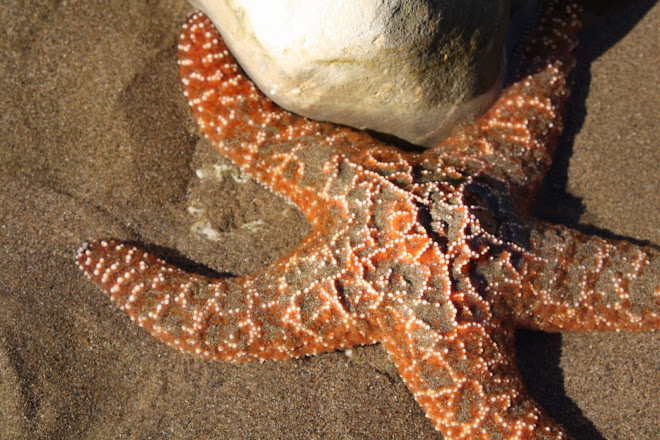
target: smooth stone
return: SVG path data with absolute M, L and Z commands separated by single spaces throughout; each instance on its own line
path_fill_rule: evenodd
M 242 68 L 265 94 L 283 108 L 306 117 L 389 134 L 421 146 L 434 146 L 459 123 L 476 118 L 496 99 L 501 89 L 505 68 L 504 44 L 510 12 L 510 0 L 312 0 L 191 0 L 192 4 L 207 14 L 217 27 Z

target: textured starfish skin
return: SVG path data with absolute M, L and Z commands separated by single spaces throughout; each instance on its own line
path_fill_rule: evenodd
M 236 361 L 294 358 L 364 344 L 383 343 L 407 385 L 436 427 L 448 439 L 561 439 L 570 437 L 527 394 L 516 367 L 513 339 L 515 327 L 545 330 L 650 330 L 660 328 L 660 260 L 657 249 L 592 236 L 532 219 L 527 210 L 549 165 L 561 126 L 562 109 L 569 93 L 566 79 L 573 66 L 572 52 L 579 27 L 576 1 L 546 1 L 538 22 L 528 36 L 514 78 L 494 107 L 475 123 L 462 128 L 438 146 L 421 154 L 401 152 L 361 132 L 301 118 L 276 107 L 243 75 L 210 22 L 202 13 L 192 14 L 184 26 L 179 47 L 179 62 L 184 91 L 202 133 L 227 157 L 259 182 L 298 205 L 315 230 L 292 252 L 262 272 L 246 277 L 213 279 L 182 271 L 135 247 L 113 241 L 96 241 L 81 247 L 78 266 L 149 333 L 172 346 L 207 358 Z

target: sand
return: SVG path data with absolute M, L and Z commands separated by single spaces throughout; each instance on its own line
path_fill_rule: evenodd
M 212 165 L 228 165 L 198 136 L 179 87 L 175 58 L 178 29 L 190 7 L 184 0 L 107 2 L 83 1 L 7 1 L 0 10 L 0 281 L 0 438 L 135 439 L 233 438 L 333 439 L 440 439 L 396 373 L 383 350 L 376 346 L 293 361 L 236 365 L 199 360 L 171 349 L 139 329 L 79 272 L 75 264 L 75 250 L 87 239 L 106 237 L 134 240 L 167 248 L 175 261 L 193 261 L 217 271 L 241 275 L 260 269 L 291 249 L 310 228 L 299 212 L 253 182 L 233 178 L 231 169 L 222 183 L 206 188 L 195 175 L 195 170 Z M 604 234 L 660 245 L 659 146 L 660 90 L 660 5 L 645 0 L 625 9 L 619 1 L 602 18 L 592 4 L 578 54 L 579 63 L 565 137 L 537 209 L 545 218 Z M 656 439 L 660 416 L 660 337 L 657 333 L 519 334 L 518 348 L 526 382 L 538 400 L 579 439 Z M 197 219 L 187 209 L 202 203 L 220 234 L 218 242 L 203 238 L 194 229 Z

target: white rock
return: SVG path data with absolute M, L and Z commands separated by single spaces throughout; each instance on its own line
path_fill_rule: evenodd
M 449 130 L 462 120 L 473 118 L 483 112 L 499 94 L 505 66 L 504 44 L 509 14 L 509 0 L 191 0 L 192 4 L 206 13 L 218 28 L 239 63 L 260 89 L 279 105 L 291 111 L 311 118 L 385 132 L 419 145 L 432 146 L 448 134 Z

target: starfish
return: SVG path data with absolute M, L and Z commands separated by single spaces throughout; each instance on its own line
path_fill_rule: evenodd
M 548 0 L 526 38 L 511 81 L 493 107 L 474 123 L 457 128 L 451 137 L 424 152 L 402 151 L 362 132 L 293 115 L 270 102 L 241 71 L 211 22 L 201 13 L 192 13 L 183 27 L 178 50 L 183 88 L 201 132 L 228 158 L 250 176 L 299 207 L 313 227 L 313 232 L 286 256 L 260 272 L 249 276 L 211 278 L 179 269 L 137 247 L 109 239 L 87 243 L 78 252 L 78 266 L 134 320 L 155 337 L 180 350 L 206 358 L 233 362 L 290 359 L 366 344 L 383 343 L 402 378 L 436 428 L 448 439 L 566 439 L 570 436 L 528 395 L 516 366 L 513 338 L 517 327 L 547 331 L 652 330 L 660 328 L 660 252 L 654 248 L 589 235 L 531 218 L 530 205 L 548 168 L 562 125 L 562 112 L 569 93 L 567 78 L 574 65 L 573 50 L 577 41 L 579 5 L 574 1 Z

